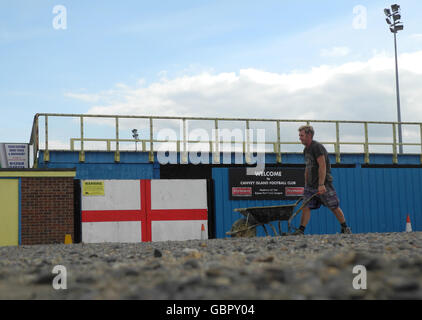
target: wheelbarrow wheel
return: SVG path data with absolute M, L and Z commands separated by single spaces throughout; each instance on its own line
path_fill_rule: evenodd
M 247 238 L 256 237 L 256 227 L 247 229 L 251 226 L 247 224 L 246 218 L 242 218 L 237 220 L 233 223 L 231 230 L 232 236 L 233 237 L 243 237 Z

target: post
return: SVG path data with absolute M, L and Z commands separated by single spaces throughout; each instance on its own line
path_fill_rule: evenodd
M 214 120 L 215 124 L 215 146 L 213 156 L 213 163 L 218 164 L 220 163 L 220 150 L 219 135 L 219 131 L 218 120 L 216 119 Z
M 250 125 L 249 120 L 246 120 L 246 141 L 244 145 L 245 159 L 245 161 L 248 165 L 251 161 L 250 148 L 250 138 L 249 133 Z M 246 146 L 246 151 L 245 149 Z
M 115 162 L 120 162 L 119 142 L 119 119 L 116 115 L 115 121 L 116 131 L 116 145 L 115 158 Z
M 281 151 L 280 140 L 280 121 L 277 121 L 277 149 L 276 147 L 277 156 L 276 154 L 277 163 L 282 163 Z
M 38 168 L 38 162 L 37 162 L 39 147 L 39 117 L 37 113 L 34 118 L 34 133 L 33 131 L 34 137 L 33 156 L 33 162 L 34 160 L 33 167 L 34 168 Z
M 336 121 L 336 143 L 335 147 L 336 157 L 336 163 L 340 163 L 341 162 L 340 149 L 340 140 L 339 127 L 339 123 L 340 122 Z
M 366 121 L 364 124 L 365 138 L 364 149 L 365 157 L 364 155 L 365 160 L 365 164 L 369 164 L 370 160 L 369 159 L 369 146 L 368 129 L 368 124 Z
M 181 163 L 184 164 L 188 164 L 188 149 L 187 136 L 186 119 L 184 118 L 183 117 L 182 126 L 183 134 L 182 132 L 183 138 L 183 151 L 181 155 Z
M 80 162 L 84 162 L 85 161 L 84 146 L 84 129 L 83 116 L 80 116 L 80 121 L 81 139 L 81 149 L 79 155 L 79 160 Z
M 399 85 L 398 66 L 397 47 L 396 32 L 394 32 L 394 36 L 395 56 L 395 60 L 396 80 L 396 87 L 397 105 L 398 123 L 399 121 L 398 128 L 399 148 L 399 153 L 401 154 L 403 153 L 402 136 L 401 114 L 400 101 Z
M 398 163 L 397 152 L 397 139 L 396 134 L 395 123 L 392 124 L 393 132 L 393 163 L 396 164 Z
M 154 158 L 153 143 L 153 119 L 154 118 L 150 117 L 150 147 L 149 158 L 149 162 L 154 162 Z
M 44 158 L 44 162 L 48 162 L 49 161 L 49 157 L 48 140 L 48 117 L 49 116 L 45 115 L 45 147 Z

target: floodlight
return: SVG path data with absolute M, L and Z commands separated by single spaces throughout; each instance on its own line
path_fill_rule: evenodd
M 391 13 L 390 9 L 384 9 L 384 12 L 387 17 L 388 17 L 392 14 Z
M 391 22 L 389 18 L 386 18 L 386 20 L 387 24 L 391 25 Z
M 397 12 L 399 10 L 400 6 L 396 4 L 393 4 L 391 7 L 393 11 L 393 12 Z
M 400 31 L 404 29 L 404 26 L 402 25 L 396 25 L 395 28 L 396 31 Z
M 394 21 L 397 21 L 401 19 L 401 15 L 397 13 L 398 14 L 393 14 L 393 17 Z
M 133 137 L 135 140 L 135 149 L 137 152 L 137 141 L 139 136 L 137 132 L 137 129 L 133 129 L 133 131 L 132 129 Z

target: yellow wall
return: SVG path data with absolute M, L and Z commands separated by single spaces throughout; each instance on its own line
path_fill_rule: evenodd
M 0 246 L 15 246 L 19 245 L 19 183 L 18 179 L 0 179 Z
M 0 169 L 0 177 L 9 177 L 13 178 L 22 177 L 75 177 L 76 175 L 76 171 L 56 171 L 52 170 L 44 171 L 36 171 L 26 170 L 28 171 L 9 170 L 1 171 Z

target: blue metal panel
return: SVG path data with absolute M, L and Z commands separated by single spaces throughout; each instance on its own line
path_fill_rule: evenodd
M 381 232 L 401 232 L 405 231 L 406 215 L 410 214 L 413 230 L 422 230 L 422 200 L 420 196 L 422 192 L 422 168 L 362 168 L 358 165 L 354 168 L 333 168 L 334 185 L 340 199 L 340 205 L 345 215 L 348 224 L 352 229 L 354 233 Z M 241 200 L 233 201 L 229 200 L 228 168 L 213 168 L 212 174 L 215 182 L 216 196 L 215 201 L 216 205 L 217 237 L 226 237 L 225 232 L 229 230 L 234 221 L 242 216 L 232 210 L 235 208 L 261 206 L 268 206 L 281 204 L 292 203 L 292 201 L 251 201 Z M 340 225 L 332 212 L 324 206 L 311 212 L 311 219 L 306 230 L 306 234 L 331 234 L 340 232 Z M 293 221 L 294 226 L 299 226 L 300 214 Z M 265 235 L 262 229 L 257 231 L 259 236 Z M 286 231 L 287 223 L 283 222 L 282 226 Z
M 75 152 L 69 151 L 50 151 L 49 154 L 50 158 L 50 162 L 55 163 L 68 163 L 70 164 L 79 162 L 79 152 L 73 151 Z M 40 150 L 39 153 L 38 165 L 42 167 L 44 163 L 44 152 Z
M 149 161 L 149 154 L 146 152 L 120 152 L 120 162 L 123 163 L 148 163 Z
M 382 191 L 383 192 L 378 192 L 377 203 L 377 211 L 382 213 L 387 211 L 386 205 L 386 193 L 384 190 L 385 183 L 384 182 L 385 175 L 381 168 L 375 178 L 376 184 L 376 190 L 380 191 L 381 189 Z M 388 215 L 383 215 L 379 214 L 381 215 L 375 215 L 379 218 L 378 219 L 377 223 L 380 227 L 381 232 L 386 232 L 388 228 L 389 223 L 388 222 Z M 390 224 L 391 226 L 391 221 Z
M 145 155 L 132 153 L 129 155 L 122 155 L 120 158 L 127 162 L 120 161 L 119 163 L 114 161 L 114 153 L 110 152 L 87 152 L 85 155 L 85 163 L 79 162 L 79 157 L 78 152 L 72 152 L 50 151 L 50 162 L 42 162 L 42 153 L 39 162 L 39 168 L 52 168 L 56 169 L 65 168 L 76 168 L 76 174 L 75 179 L 157 179 L 160 177 L 159 172 L 159 165 L 148 162 L 148 158 L 145 159 Z M 140 160 L 140 163 L 134 163 L 135 159 Z
M 229 168 L 212 168 L 212 176 L 214 180 L 215 190 L 215 201 L 216 223 L 216 234 L 217 238 L 222 238 L 226 237 L 226 232 L 230 230 L 232 225 L 235 221 L 243 216 L 239 213 L 232 211 L 236 208 L 254 207 L 263 206 L 269 206 L 294 203 L 296 201 L 282 200 L 279 201 L 275 200 L 229 200 Z M 264 228 L 258 228 L 257 233 L 258 236 L 265 236 Z M 283 231 L 287 232 L 287 223 L 283 221 L 282 226 Z M 296 217 L 293 222 L 297 224 L 300 218 Z M 272 230 L 267 227 L 269 234 L 273 234 Z M 273 222 L 273 224 L 278 231 L 277 224 Z
M 76 174 L 75 179 L 151 179 L 158 178 L 154 174 L 153 164 L 107 164 L 86 164 L 76 164 Z M 57 169 L 62 168 L 68 168 L 67 164 L 55 164 L 49 163 L 47 168 L 53 168 Z
M 418 170 L 416 174 L 413 175 L 414 187 L 413 191 L 416 205 L 415 205 L 414 209 L 415 211 L 410 213 L 411 217 L 412 220 L 415 225 L 418 226 L 416 230 L 422 230 L 422 206 L 421 195 L 420 191 L 422 190 L 422 170 Z M 419 194 L 417 193 L 419 190 Z
M 354 233 L 377 232 L 400 232 L 405 230 L 406 216 L 410 214 L 413 230 L 422 230 L 422 167 L 416 166 L 412 168 L 396 167 L 362 167 L 364 160 L 364 154 L 341 154 L 341 164 L 355 164 L 356 168 L 333 168 L 334 185 L 340 199 L 340 205 L 345 215 L 347 221 Z M 50 151 L 50 161 L 46 163 L 42 161 L 44 152 L 40 151 L 39 168 L 76 168 L 76 179 L 160 179 L 160 165 L 157 160 L 153 163 L 148 162 L 148 153 L 142 152 L 120 152 L 120 163 L 114 162 L 114 152 L 85 152 L 85 163 L 79 163 L 79 152 Z M 225 232 L 229 231 L 234 221 L 241 217 L 240 213 L 233 212 L 234 208 L 258 206 L 267 206 L 291 203 L 294 201 L 249 201 L 243 200 L 233 201 L 229 200 L 228 168 L 214 167 L 212 171 L 212 176 L 215 181 L 216 234 L 218 238 L 226 237 Z M 322 234 L 339 232 L 340 228 L 335 216 L 326 208 L 322 208 L 311 213 L 311 220 L 306 230 L 306 234 Z M 282 164 L 304 164 L 303 153 L 295 154 L 282 154 Z M 392 154 L 372 154 L 370 158 L 371 164 L 392 164 Z M 399 164 L 420 165 L 420 155 L 398 155 Z M 276 164 L 275 154 L 267 154 L 266 159 L 266 165 Z M 293 221 L 294 226 L 299 226 L 300 220 L 300 214 Z M 335 164 L 335 156 L 330 153 L 330 161 Z M 261 227 L 258 231 L 259 236 L 266 235 Z M 287 222 L 282 222 L 283 231 L 287 230 Z
M 349 220 L 355 232 L 400 232 L 404 230 L 407 214 L 413 215 L 412 224 L 414 230 L 421 230 L 421 225 L 419 221 L 422 214 L 421 207 L 422 207 L 420 195 L 422 190 L 421 187 L 421 168 L 365 168 L 356 170 L 357 179 L 362 178 L 361 190 L 359 187 L 355 189 L 356 197 L 355 202 L 359 210 L 353 213 L 353 204 L 348 202 L 342 204 L 347 218 L 346 210 L 351 213 Z M 339 174 L 343 174 L 345 169 L 341 169 Z M 344 194 L 340 192 L 340 197 L 344 198 Z

